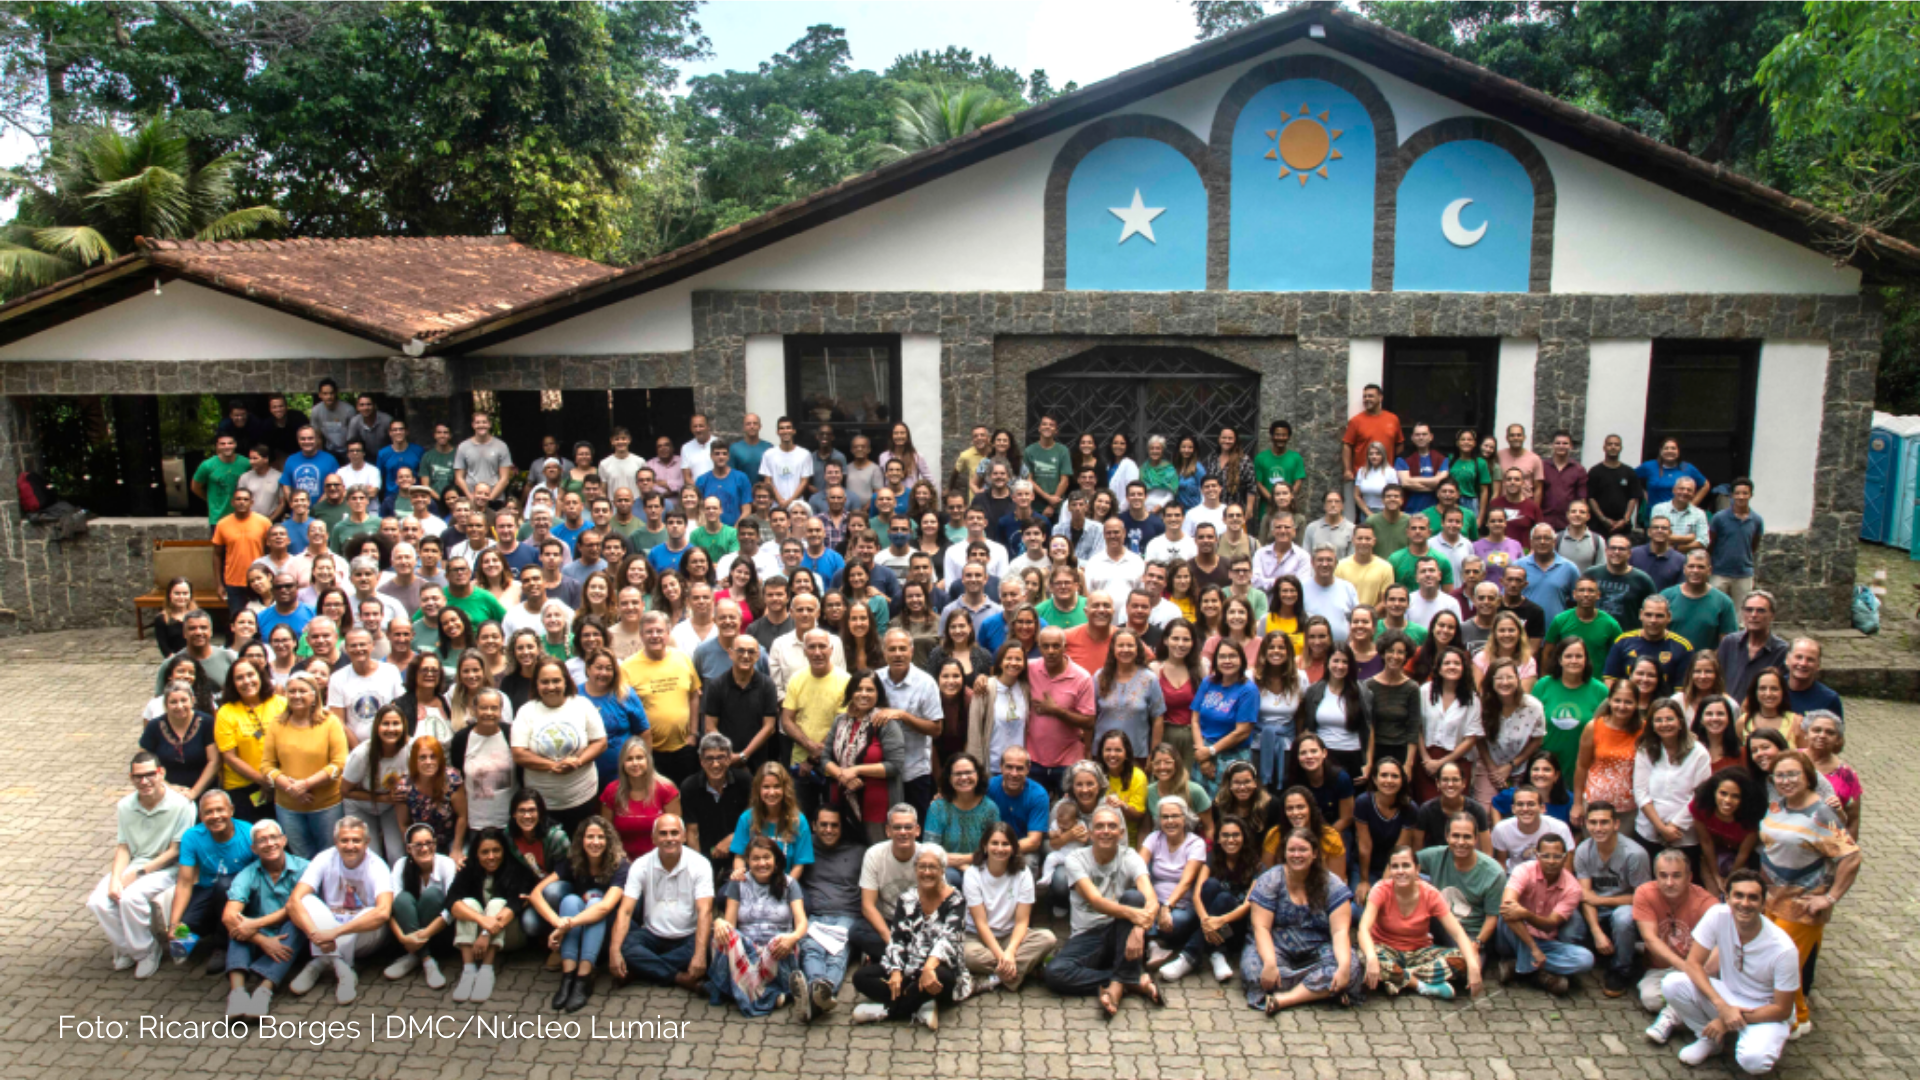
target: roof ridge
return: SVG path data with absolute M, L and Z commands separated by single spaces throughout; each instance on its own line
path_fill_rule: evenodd
M 201 240 L 189 238 L 158 238 L 136 237 L 136 245 L 145 251 L 214 252 L 254 252 L 304 248 L 350 247 L 364 245 L 389 245 L 397 247 L 464 246 L 512 246 L 529 247 L 508 234 L 491 235 L 461 235 L 418 237 L 406 236 L 320 237 L 299 236 L 270 239 L 222 240 Z M 563 252 L 546 251 L 550 255 L 571 258 L 580 258 Z

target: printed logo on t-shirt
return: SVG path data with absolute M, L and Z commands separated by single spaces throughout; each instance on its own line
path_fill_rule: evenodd
M 310 498 L 317 500 L 321 497 L 325 476 L 324 471 L 318 461 L 304 461 L 296 456 L 288 460 L 284 476 L 291 487 L 309 494 Z
M 558 719 L 550 719 L 539 723 L 529 737 L 529 748 L 544 758 L 555 760 L 571 756 L 583 749 L 585 745 L 584 734 L 577 726 Z

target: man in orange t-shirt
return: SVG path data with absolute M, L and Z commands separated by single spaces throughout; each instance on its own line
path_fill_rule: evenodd
M 1349 483 L 1354 479 L 1357 465 L 1366 462 L 1366 449 L 1369 443 L 1378 441 L 1385 447 L 1389 464 L 1394 460 L 1404 439 L 1400 421 L 1396 414 L 1383 410 L 1383 395 L 1379 385 L 1369 384 L 1362 390 L 1363 411 L 1350 419 L 1342 438 L 1342 453 L 1344 476 Z
M 229 619 L 243 611 L 252 598 L 247 587 L 247 572 L 251 565 L 264 554 L 264 539 L 272 525 L 265 515 L 252 513 L 253 494 L 244 488 L 236 488 L 232 495 L 231 512 L 216 524 L 212 537 L 216 565 L 227 594 Z

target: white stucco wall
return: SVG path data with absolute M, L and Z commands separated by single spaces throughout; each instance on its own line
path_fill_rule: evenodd
M 1811 525 L 1815 478 L 1829 351 L 1825 342 L 1766 341 L 1761 349 L 1751 466 L 1756 491 L 1755 506 L 1762 511 L 1770 532 L 1802 531 Z
M 1622 460 L 1626 462 L 1642 461 L 1641 445 L 1645 428 L 1646 397 L 1651 365 L 1652 341 L 1648 339 L 1599 339 L 1591 342 L 1583 445 L 1580 449 L 1580 460 L 1589 464 L 1603 459 L 1602 446 L 1607 434 L 1619 434 L 1623 443 Z
M 745 343 L 746 410 L 760 415 L 762 423 L 762 438 L 769 442 L 777 442 L 775 427 L 777 419 L 787 412 L 784 340 L 781 335 L 749 335 Z
M 392 355 L 390 347 L 182 280 L 165 285 L 158 297 L 150 289 L 104 309 L 86 314 L 0 348 L 0 360 L 34 360 L 49 361 L 137 359 L 165 361 L 263 359 L 348 359 Z
M 1384 377 L 1384 338 L 1350 338 L 1347 380 L 1347 414 L 1351 416 L 1362 410 L 1362 392 L 1367 384 L 1382 384 Z
M 1502 339 L 1499 345 L 1494 428 L 1501 445 L 1505 446 L 1505 430 L 1510 424 L 1519 423 L 1529 432 L 1529 444 L 1540 442 L 1541 434 L 1534 432 L 1535 376 L 1538 354 L 1538 341 L 1533 339 Z
M 479 351 L 479 355 L 506 356 L 549 355 L 598 355 L 685 351 L 693 348 L 692 303 L 693 286 L 684 280 L 652 292 L 597 309 Z
M 941 457 L 942 421 L 941 339 L 938 335 L 906 334 L 901 339 L 901 416 L 912 432 L 914 444 L 929 461 L 935 472 L 936 487 L 944 489 L 944 463 L 934 459 Z

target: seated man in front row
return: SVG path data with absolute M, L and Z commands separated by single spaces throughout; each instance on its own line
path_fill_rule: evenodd
M 1499 971 L 1502 984 L 1513 983 L 1517 977 L 1530 977 L 1533 983 L 1554 996 L 1564 996 L 1572 990 L 1571 977 L 1592 969 L 1595 962 L 1592 951 L 1563 940 L 1562 929 L 1578 916 L 1583 890 L 1568 868 L 1568 849 L 1563 837 L 1548 834 L 1537 842 L 1535 859 L 1520 866 L 1510 875 L 1501 906 L 1501 919 L 1497 933 L 1500 954 Z
M 809 934 L 800 942 L 798 954 L 816 1016 L 830 1011 L 837 1006 L 837 996 L 850 963 L 865 944 L 868 948 L 875 942 L 864 912 L 861 877 L 869 845 L 848 836 L 845 825 L 847 813 L 838 803 L 830 803 L 819 808 L 813 828 L 814 861 L 806 869 L 805 882 Z M 887 942 L 882 938 L 879 943 L 882 953 Z M 829 946 L 837 939 L 838 951 Z
M 250 838 L 254 861 L 235 875 L 227 890 L 223 922 L 228 938 L 225 965 L 230 984 L 226 1015 L 255 1018 L 270 1015 L 273 990 L 284 983 L 294 963 L 308 945 L 303 933 L 289 919 L 288 904 L 293 890 L 310 863 L 306 858 L 287 853 L 286 836 L 276 821 L 269 818 L 254 824 Z M 248 973 L 259 975 L 257 987 L 249 993 L 245 985 Z
M 86 901 L 114 949 L 113 966 L 116 971 L 135 968 L 135 978 L 148 978 L 160 968 L 162 945 L 155 940 L 155 913 L 170 909 L 181 839 L 195 822 L 194 803 L 167 785 L 162 768 L 155 754 L 144 750 L 133 755 L 129 769 L 135 792 L 123 798 L 116 807 L 117 833 L 113 864 Z
M 1125 845 L 1126 827 L 1122 812 L 1105 802 L 1091 814 L 1091 845 L 1068 856 L 1067 869 L 1072 885 L 1070 937 L 1044 968 L 1045 983 L 1054 993 L 1072 998 L 1099 994 L 1103 1012 L 1110 1017 L 1118 1011 L 1122 994 L 1139 993 L 1158 1004 L 1161 992 L 1144 970 L 1145 936 L 1158 917 L 1160 906 L 1146 865 L 1137 852 Z
M 862 861 L 859 883 L 863 919 L 852 927 L 849 937 L 851 946 L 878 963 L 893 939 L 891 921 L 900 896 L 917 888 L 915 863 L 918 853 L 925 848 L 939 851 L 944 859 L 946 852 L 937 845 L 920 843 L 921 827 L 917 811 L 904 801 L 890 808 L 886 821 L 887 840 L 868 847 Z
M 684 825 L 679 817 L 664 813 L 653 825 L 654 850 L 632 863 L 609 944 L 609 964 L 617 986 L 632 975 L 650 983 L 675 985 L 699 993 L 707 968 L 713 920 L 714 879 L 710 862 L 702 855 L 685 847 Z M 644 902 L 642 923 L 634 925 L 635 910 Z
M 290 922 L 306 937 L 313 957 L 288 985 L 289 992 L 297 996 L 309 992 L 330 968 L 337 981 L 336 999 L 341 1005 L 354 1002 L 358 985 L 353 966 L 356 958 L 376 952 L 385 938 L 394 894 L 391 871 L 383 859 L 368 850 L 368 824 L 358 816 L 341 817 L 333 829 L 334 847 L 313 857 L 287 901 Z
M 171 903 L 169 923 L 177 939 L 183 930 L 208 944 L 207 974 L 216 975 L 225 970 L 228 937 L 224 927 L 223 914 L 232 880 L 255 860 L 251 845 L 251 823 L 234 819 L 232 801 L 225 791 L 217 788 L 204 792 L 199 799 L 199 823 L 188 830 L 181 840 L 178 876 Z
M 1792 938 L 1764 915 L 1765 885 L 1757 871 L 1741 869 L 1727 876 L 1727 904 L 1711 907 L 1694 928 L 1689 952 L 1680 966 L 1661 981 L 1666 1007 L 1644 1033 L 1651 1042 L 1664 1045 L 1681 1026 L 1695 1035 L 1695 1040 L 1680 1050 L 1678 1059 L 1690 1066 L 1699 1066 L 1718 1056 L 1727 1037 L 1734 1037 L 1736 1062 L 1749 1075 L 1768 1073 L 1777 1063 L 1788 1041 L 1801 974 L 1797 951 Z M 1717 953 L 1718 975 L 1709 977 L 1705 969 L 1711 955 Z

